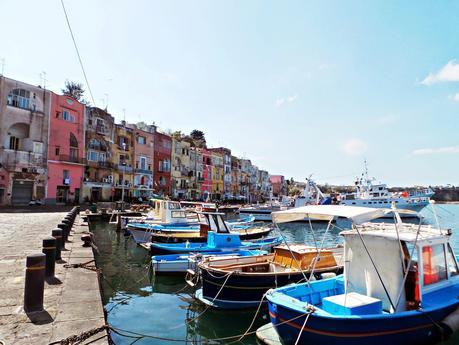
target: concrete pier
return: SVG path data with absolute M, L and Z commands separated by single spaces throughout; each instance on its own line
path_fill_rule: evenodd
M 39 345 L 53 343 L 104 325 L 105 322 L 97 272 L 79 267 L 64 268 L 66 264 L 80 264 L 94 259 L 91 247 L 83 247 L 80 238 L 83 232 L 88 231 L 87 224 L 83 223 L 81 217 L 77 216 L 65 248 L 62 252 L 62 260 L 56 260 L 55 279 L 48 279 L 45 283 L 44 298 L 44 311 L 26 314 L 23 310 L 25 274 L 25 259 L 28 254 L 41 253 L 42 249 L 42 239 L 49 236 L 57 224 L 61 223 L 67 212 L 42 212 L 36 213 L 31 209 L 23 212 L 5 213 L 0 213 L 0 338 L 6 345 L 13 344 L 17 345 L 33 343 Z M 108 344 L 106 332 L 102 331 L 82 342 L 82 344 Z

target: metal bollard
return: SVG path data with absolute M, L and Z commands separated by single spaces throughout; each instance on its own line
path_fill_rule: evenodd
M 70 219 L 66 218 L 61 222 L 68 225 L 69 229 L 69 234 L 71 229 L 72 230 L 73 223 Z
M 53 237 L 47 237 L 43 239 L 42 244 L 42 253 L 46 255 L 46 264 L 45 277 L 54 277 L 55 271 L 56 249 L 56 239 Z
M 58 228 L 52 230 L 52 238 L 53 236 L 56 240 L 56 260 L 60 260 L 61 258 L 61 254 L 62 244 L 63 240 L 62 229 Z
M 31 254 L 26 257 L 26 270 L 24 294 L 24 310 L 27 312 L 32 312 L 43 311 L 44 285 L 45 273 L 46 255 L 42 253 L 37 254 Z
M 58 228 L 62 230 L 63 241 L 65 247 L 65 242 L 68 241 L 69 232 L 69 228 L 68 224 L 62 222 L 57 225 L 57 229 Z
M 64 219 L 69 221 L 71 226 L 73 226 L 74 220 L 74 218 L 72 216 L 68 215 L 67 214 Z

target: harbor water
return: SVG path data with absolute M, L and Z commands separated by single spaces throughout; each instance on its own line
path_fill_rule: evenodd
M 112 334 L 115 344 L 182 344 L 223 344 L 227 343 L 240 344 L 258 344 L 255 335 L 251 334 L 238 341 L 237 335 L 244 334 L 254 318 L 256 310 L 229 311 L 207 308 L 193 299 L 194 290 L 186 285 L 183 276 L 151 276 L 150 258 L 145 249 L 136 245 L 134 241 L 121 232 L 117 232 L 114 226 L 106 223 L 96 223 L 91 225 L 99 252 L 96 256 L 97 265 L 103 270 L 103 302 L 106 309 L 109 324 L 118 329 L 136 333 Z M 314 241 L 319 242 L 324 238 L 326 224 L 313 223 L 314 234 L 310 231 L 308 223 L 292 223 L 281 226 L 282 233 L 289 242 L 301 242 L 313 245 Z M 457 254 L 459 254 L 459 204 L 443 204 L 435 206 L 441 228 L 449 228 L 453 229 L 452 244 Z M 340 229 L 348 228 L 348 223 L 339 221 L 325 236 L 325 246 L 332 246 L 341 243 Z M 262 309 L 258 314 L 251 329 L 253 331 L 270 321 L 266 311 Z M 436 221 L 432 210 L 428 208 L 422 211 L 424 222 L 435 225 Z M 455 334 L 453 338 L 443 343 L 449 345 L 459 343 L 459 334 Z

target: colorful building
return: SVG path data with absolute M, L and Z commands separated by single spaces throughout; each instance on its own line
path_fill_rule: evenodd
M 171 184 L 171 195 L 175 198 L 182 199 L 186 199 L 190 197 L 189 188 L 191 179 L 190 158 L 190 142 L 183 140 L 177 135 L 174 137 L 173 135 L 172 152 L 172 161 Z
M 49 122 L 51 106 L 51 92 L 42 88 L 8 78 L 0 75 L 0 140 L 2 144 L 0 150 L 0 204 L 7 205 L 22 205 L 27 204 L 33 199 L 44 200 L 46 196 L 47 174 L 47 149 Z
M 212 189 L 212 156 L 210 151 L 205 148 L 201 148 L 200 150 L 202 157 L 202 165 L 201 186 L 200 184 L 201 192 L 201 197 L 200 195 L 201 200 L 206 200 L 211 199 Z
M 85 145 L 84 124 L 85 106 L 71 97 L 52 93 L 51 101 L 51 115 L 49 119 L 48 165 L 48 181 L 46 197 L 46 203 L 57 204 L 79 203 L 81 195 L 81 187 L 84 175 L 85 165 Z
M 154 154 L 153 191 L 157 194 L 165 196 L 170 196 L 171 165 L 172 143 L 172 139 L 169 135 L 159 132 L 155 128 L 154 147 Z
M 237 157 L 233 156 L 231 156 L 231 188 L 232 198 L 237 200 L 241 200 L 245 197 L 241 194 L 241 184 L 242 180 L 241 169 L 240 161 Z
M 112 146 L 112 161 L 113 165 L 112 182 L 112 201 L 129 200 L 133 197 L 134 175 L 134 142 L 133 137 L 134 137 L 132 128 L 126 127 L 126 123 L 122 121 L 122 124 L 114 124 L 114 142 Z
M 156 126 L 152 125 L 147 125 L 143 123 L 140 123 L 135 125 L 128 125 L 134 130 L 134 160 L 135 164 L 134 187 L 134 196 L 137 198 L 148 199 L 153 197 L 153 180 L 154 158 L 154 146 Z
M 113 200 L 115 192 L 113 185 L 114 181 L 113 170 L 114 167 L 112 153 L 112 145 L 114 142 L 114 118 L 106 111 L 96 107 L 86 107 L 85 131 L 86 129 L 85 138 L 87 164 L 85 168 L 85 175 L 82 189 L 83 201 L 90 201 L 92 202 Z
M 190 173 L 189 196 L 190 199 L 195 200 L 200 199 L 201 195 L 202 171 L 203 161 L 202 157 L 202 153 L 200 149 L 194 147 L 190 147 L 190 163 L 189 167 Z
M 224 179 L 223 160 L 223 156 L 220 152 L 210 149 L 212 164 L 212 200 L 222 200 L 224 192 Z
M 223 180 L 222 199 L 227 200 L 233 198 L 232 187 L 232 177 L 231 170 L 232 166 L 231 157 L 231 150 L 223 147 L 213 148 L 212 147 L 211 151 L 221 153 L 223 161 L 222 165 L 223 171 Z
M 280 175 L 270 175 L 270 181 L 272 188 L 272 195 L 276 197 L 281 197 L 279 196 L 287 195 L 287 185 L 284 176 Z

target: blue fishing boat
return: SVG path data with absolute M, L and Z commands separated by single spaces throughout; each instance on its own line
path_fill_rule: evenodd
M 450 230 L 436 229 L 429 225 L 402 223 L 397 209 L 376 209 L 346 206 L 307 206 L 301 208 L 273 213 L 273 220 L 278 223 L 309 217 L 330 220 L 334 217 L 345 217 L 352 221 L 352 230 L 340 232 L 344 239 L 344 274 L 334 278 L 292 285 L 270 290 L 267 294 L 270 319 L 284 344 L 417 344 L 429 344 L 440 340 L 459 328 L 459 272 L 456 259 L 450 244 Z M 391 212 L 395 213 L 396 223 L 369 223 L 373 220 Z
M 200 222 L 199 234 L 201 238 L 207 238 L 206 242 L 164 243 L 151 242 L 150 247 L 152 252 L 175 253 L 208 252 L 222 251 L 253 250 L 257 249 L 264 250 L 268 250 L 282 242 L 282 237 L 274 237 L 251 241 L 241 241 L 239 233 L 231 233 L 222 217 L 223 213 L 209 212 L 197 212 Z
M 196 254 L 197 253 L 181 254 L 174 254 L 158 255 L 152 256 L 151 261 L 153 272 L 157 274 L 163 274 L 186 273 L 190 269 L 196 269 L 196 265 L 203 260 L 215 257 L 221 257 L 232 258 L 259 255 L 267 255 L 268 251 L 258 250 L 240 250 L 227 253 L 229 252 L 219 251 L 202 253 Z

